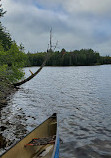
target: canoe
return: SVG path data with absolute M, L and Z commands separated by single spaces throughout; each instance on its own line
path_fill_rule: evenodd
M 21 140 L 2 155 L 1 156 L 0 158 L 41 158 L 59 158 L 59 139 L 58 130 L 57 125 L 58 127 L 57 118 L 57 114 L 55 113 L 51 116 L 27 135 Z

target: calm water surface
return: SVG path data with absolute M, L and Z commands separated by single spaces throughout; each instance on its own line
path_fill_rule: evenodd
M 1 153 L 6 149 L 17 141 L 38 125 L 53 113 L 56 112 L 58 113 L 59 125 L 59 130 L 60 138 L 64 141 L 60 146 L 60 157 L 63 158 L 111 158 L 111 65 L 104 66 L 70 67 L 46 67 L 33 79 L 29 82 L 21 86 L 19 90 L 15 94 L 11 96 L 7 106 L 2 108 L 0 116 L 0 122 L 2 127 L 0 132 L 4 142 L 3 148 L 0 149 Z M 26 76 L 30 75 L 29 69 L 35 72 L 38 67 L 33 67 L 31 68 L 25 68 Z

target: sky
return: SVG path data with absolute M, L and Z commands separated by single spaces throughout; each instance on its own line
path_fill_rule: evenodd
M 46 51 L 48 47 L 49 42 L 50 30 L 52 27 L 52 42 L 54 46 L 58 40 L 58 45 L 56 50 L 60 50 L 64 48 L 68 51 L 78 50 L 82 49 L 88 49 L 90 48 L 100 53 L 100 55 L 111 55 L 111 0 L 1 0 L 2 5 L 3 9 L 7 11 L 6 15 L 2 19 L 2 23 L 7 29 L 10 33 L 12 37 L 18 44 L 23 43 L 26 52 L 30 51 L 33 53 L 37 52 Z

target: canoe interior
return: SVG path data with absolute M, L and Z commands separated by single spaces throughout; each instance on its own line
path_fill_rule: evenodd
M 36 128 L 23 139 L 15 145 L 4 154 L 0 157 L 1 158 L 37 158 L 41 156 L 43 152 L 44 157 L 43 155 L 42 157 L 47 158 L 51 157 L 52 153 L 53 153 L 54 145 L 53 143 L 53 145 L 49 144 L 48 145 L 32 146 L 28 146 L 24 147 L 24 145 L 28 144 L 33 138 L 42 138 L 51 136 L 56 135 L 57 125 L 57 119 L 55 115 L 53 115 L 49 118 Z M 45 153 L 46 151 L 50 151 L 46 154 Z

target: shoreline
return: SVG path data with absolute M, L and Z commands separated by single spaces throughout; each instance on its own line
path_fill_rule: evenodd
M 0 109 L 6 105 L 7 105 L 7 101 L 10 99 L 8 97 L 16 91 L 16 88 L 7 81 L 8 80 L 2 79 L 0 77 Z

